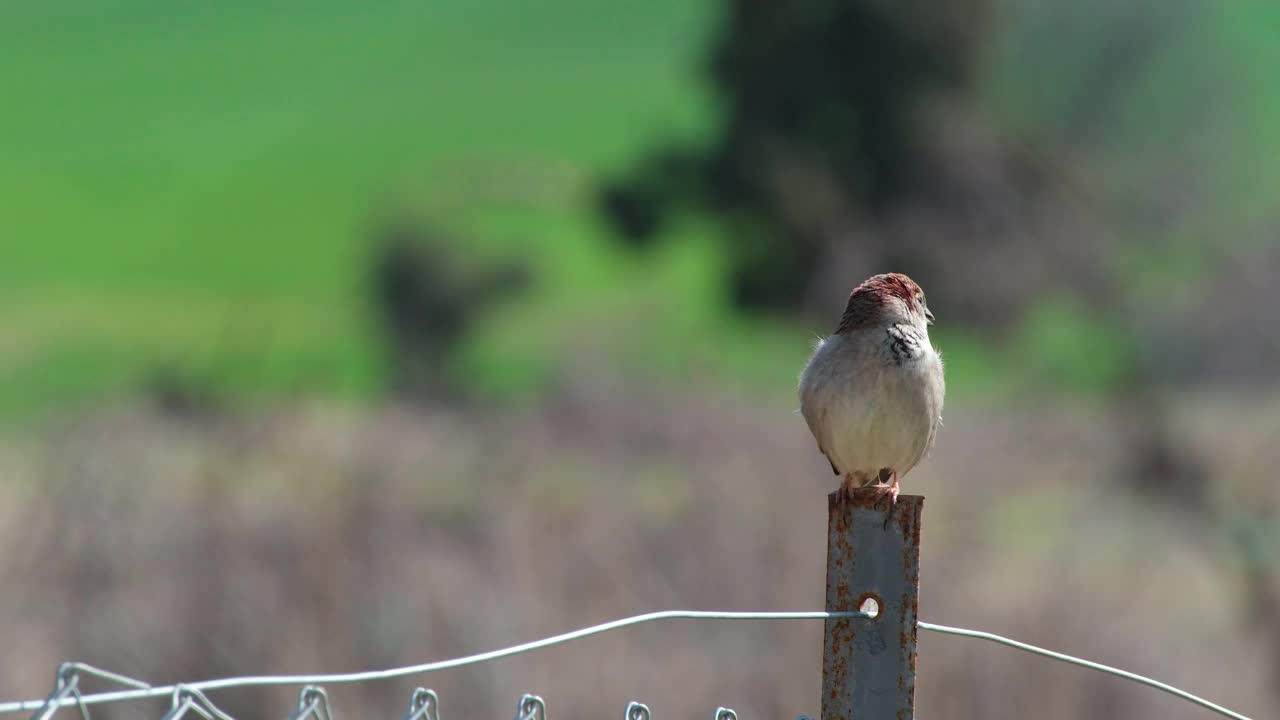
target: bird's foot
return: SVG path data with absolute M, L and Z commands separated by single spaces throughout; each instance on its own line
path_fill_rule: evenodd
M 854 478 L 851 474 L 845 474 L 841 485 L 838 489 L 837 501 L 842 514 L 847 512 L 852 503 L 853 499 L 855 485 Z
M 887 498 L 886 509 L 886 517 L 884 528 L 887 529 L 896 507 L 896 501 L 900 492 L 900 487 L 896 472 L 894 472 L 892 482 L 887 485 L 875 485 L 878 496 L 876 502 L 877 506 Z

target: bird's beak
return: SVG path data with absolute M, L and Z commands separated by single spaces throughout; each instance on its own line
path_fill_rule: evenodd
M 934 324 L 935 320 L 934 316 L 930 310 L 926 307 L 924 310 L 924 314 L 928 324 L 930 325 Z

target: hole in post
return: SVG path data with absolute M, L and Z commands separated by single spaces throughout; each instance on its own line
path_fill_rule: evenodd
M 860 597 L 858 605 L 857 611 L 865 613 L 872 619 L 878 618 L 880 610 L 880 599 L 873 593 L 865 593 Z

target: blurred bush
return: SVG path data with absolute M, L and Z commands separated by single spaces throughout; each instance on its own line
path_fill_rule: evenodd
M 848 237 L 847 230 L 896 208 L 928 185 L 931 130 L 920 115 L 936 96 L 962 97 L 971 87 L 988 23 L 988 0 L 965 0 L 940 11 L 929 3 L 817 0 L 783 4 L 739 0 L 729 3 L 720 35 L 711 48 L 707 68 L 725 112 L 718 134 L 706 148 L 661 147 L 627 174 L 603 185 L 601 205 L 626 240 L 643 244 L 661 229 L 663 216 L 681 204 L 699 205 L 731 220 L 728 275 L 734 302 L 748 308 L 798 307 L 828 254 L 823 246 Z
M 395 393 L 412 398 L 456 401 L 465 397 L 465 387 L 459 380 L 453 357 L 489 308 L 525 289 L 531 281 L 528 266 L 512 261 L 478 263 L 467 254 L 464 243 L 416 223 L 398 222 L 387 225 L 379 233 L 371 270 L 374 302 L 392 365 L 392 385 Z

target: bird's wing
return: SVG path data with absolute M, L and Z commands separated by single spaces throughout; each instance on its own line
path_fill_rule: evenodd
M 824 439 L 829 428 L 829 403 L 824 391 L 830 381 L 831 367 L 831 357 L 827 340 L 820 338 L 800 377 L 800 411 L 816 441 L 820 452 L 825 456 L 835 476 L 842 474 L 823 445 Z
M 822 445 L 822 432 L 820 428 L 826 423 L 825 408 L 815 397 L 802 397 L 801 413 L 815 438 L 819 450 L 828 461 L 833 473 L 838 476 L 842 475 Z

